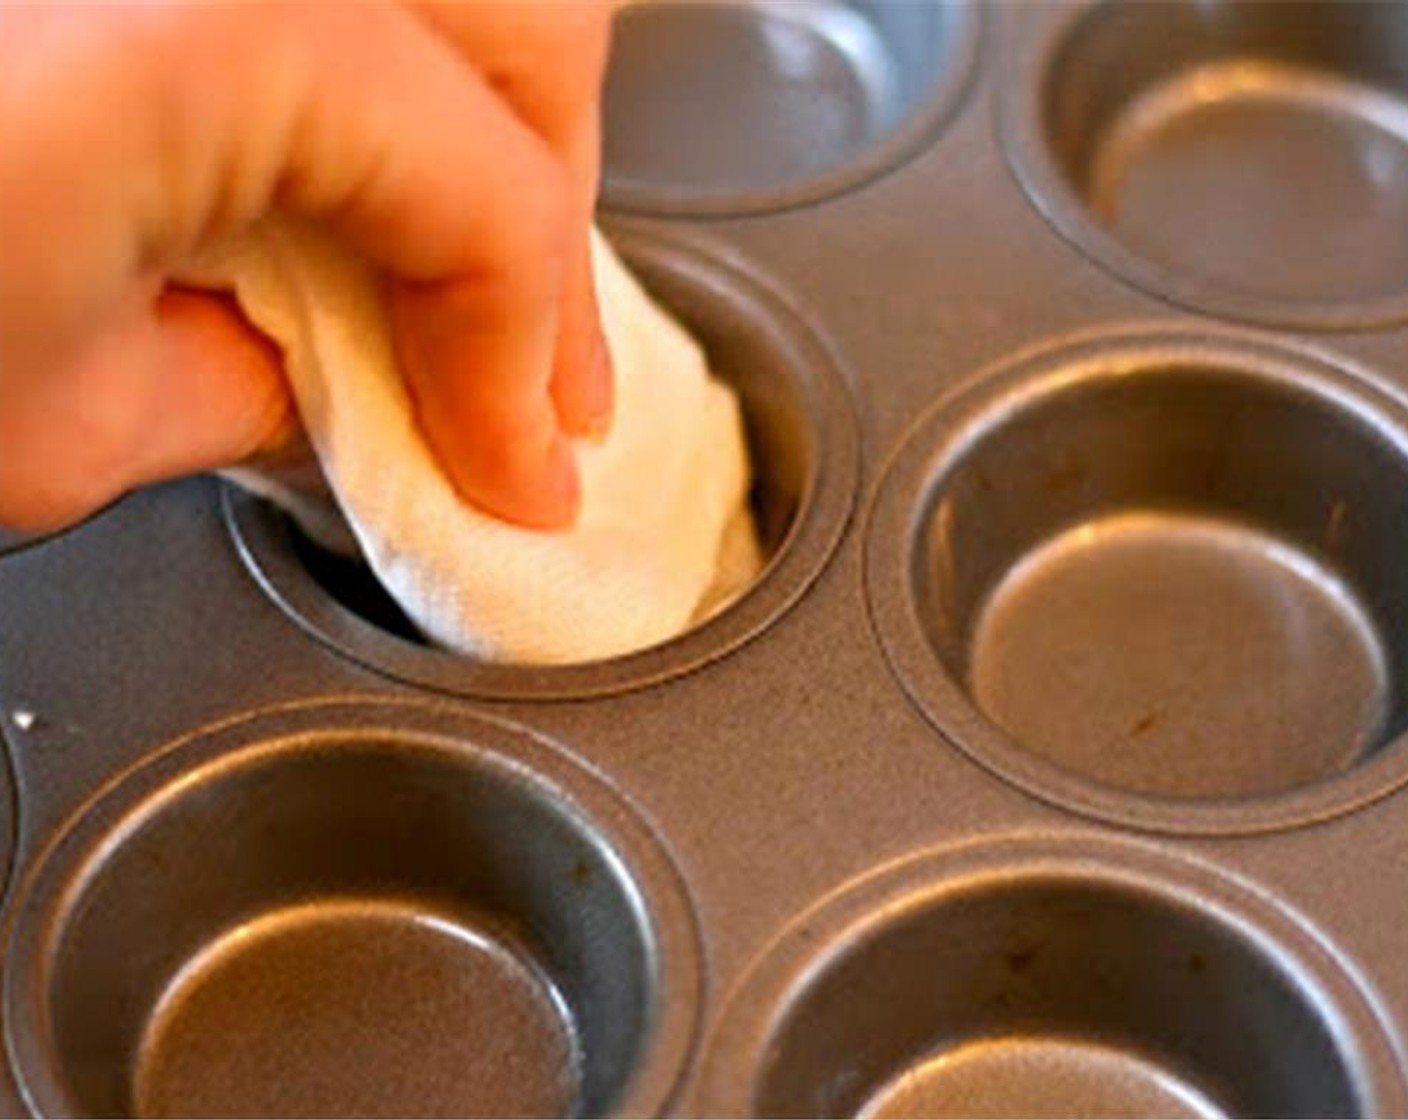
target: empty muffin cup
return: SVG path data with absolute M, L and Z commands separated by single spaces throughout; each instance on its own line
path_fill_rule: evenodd
M 1285 6 L 1199 0 L 1166 0 L 1132 5 L 1110 2 L 1036 14 L 1003 82 L 1006 144 L 1014 164 L 1036 203 L 1073 242 L 1122 276 L 1156 294 L 1235 318 L 1331 327 L 1361 325 L 1402 318 L 1408 309 L 1408 93 L 1408 69 L 1400 45 L 1408 28 L 1408 13 L 1398 5 L 1313 3 Z
M 1192 830 L 1257 829 L 1340 811 L 1391 789 L 1405 778 L 1408 583 L 1397 560 L 1408 548 L 1408 414 L 1398 400 L 1324 361 L 1230 335 L 1129 334 L 1050 351 L 976 380 L 944 401 L 918 426 L 890 468 L 871 526 L 866 565 L 873 612 L 888 654 L 910 693 L 939 729 L 1004 776 L 1066 805 L 1141 824 Z
M 763 629 L 798 599 L 823 567 L 845 527 L 853 501 L 858 469 L 858 439 L 849 394 L 825 347 L 792 312 L 756 280 L 693 249 L 634 233 L 612 235 L 614 244 L 651 293 L 684 323 L 705 348 L 712 371 L 736 390 L 742 407 L 753 477 L 750 502 L 766 564 L 756 581 L 735 600 L 669 642 L 618 658 L 573 665 L 533 666 L 492 663 L 429 647 L 364 564 L 326 551 L 299 533 L 289 518 L 263 500 L 230 488 L 225 495 L 227 519 L 240 553 L 260 584 L 300 626 L 349 657 L 397 678 L 462 694 L 519 698 L 575 697 L 610 694 L 677 675 L 727 653 Z
M 6 1038 L 26 1102 L 40 1115 L 559 1115 L 648 1114 L 665 1107 L 691 1042 L 699 971 L 692 920 L 673 868 L 650 834 L 602 783 L 523 731 L 434 709 L 388 704 L 322 704 L 232 723 L 177 746 L 103 791 L 45 855 L 20 898 L 12 923 L 5 981 Z
M 1204 867 L 1185 865 L 1135 845 L 1026 837 L 911 858 L 843 889 L 796 921 L 766 952 L 737 989 L 707 1046 L 696 1112 L 707 1116 L 1361 1116 L 1393 1114 L 1403 1101 L 1402 1081 L 1384 1030 L 1364 993 L 1298 919 Z
M 918 4 L 903 0 L 788 0 L 760 2 L 717 1 L 627 5 L 617 14 L 604 96 L 604 199 L 608 207 L 666 213 L 727 213 L 773 209 L 839 191 L 897 164 L 931 138 L 952 111 L 971 68 L 977 38 L 978 6 L 951 0 Z

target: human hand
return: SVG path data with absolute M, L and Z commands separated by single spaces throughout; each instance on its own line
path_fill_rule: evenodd
M 611 376 L 592 291 L 587 239 L 598 171 L 598 104 L 609 31 L 610 4 L 593 0 L 532 0 L 526 3 L 386 3 L 351 4 L 39 5 L 0 8 L 0 523 L 31 530 L 60 527 L 139 484 L 248 459 L 286 444 L 297 427 L 277 354 L 222 297 L 171 286 L 182 261 L 276 209 L 329 224 L 385 274 L 393 331 L 424 434 L 459 493 L 481 508 L 523 524 L 551 529 L 571 523 L 579 499 L 570 436 L 603 432 L 611 411 Z

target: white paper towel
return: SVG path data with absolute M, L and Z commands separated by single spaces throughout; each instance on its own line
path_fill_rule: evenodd
M 369 564 L 406 613 L 437 643 L 482 658 L 529 663 L 573 663 L 628 653 L 673 637 L 749 583 L 761 564 L 747 504 L 749 469 L 739 409 L 732 391 L 709 375 L 700 349 L 681 327 L 653 303 L 599 234 L 592 244 L 598 297 L 616 376 L 616 411 L 611 432 L 601 445 L 578 444 L 583 499 L 578 523 L 569 531 L 550 533 L 514 527 L 461 501 L 424 441 L 396 363 L 388 322 L 372 271 L 326 234 L 291 221 L 271 221 L 204 256 L 188 273 L 192 282 L 232 289 L 249 319 L 281 346 L 300 415 L 333 493 Z M 334 512 L 251 472 L 232 472 L 237 479 L 280 500 L 316 535 L 327 540 L 338 528 Z

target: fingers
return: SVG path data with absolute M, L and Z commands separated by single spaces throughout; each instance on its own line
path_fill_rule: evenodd
M 349 155 L 308 168 L 298 194 L 285 193 L 285 202 L 299 210 L 325 215 L 400 279 L 389 295 L 400 360 L 427 437 L 460 494 L 490 513 L 536 528 L 559 529 L 574 521 L 580 500 L 575 461 L 552 394 L 565 277 L 574 261 L 572 188 L 553 150 L 507 106 L 488 78 L 447 47 L 444 39 L 400 10 L 386 10 L 387 28 L 367 35 L 362 8 L 352 13 L 359 47 L 348 44 L 338 64 L 326 64 L 320 51 L 300 150 L 341 144 Z M 396 66 L 395 87 L 375 88 L 365 79 L 371 66 Z M 355 166 L 359 174 L 314 182 L 314 171 L 342 164 Z M 365 152 L 374 153 L 377 161 L 368 174 Z
M 134 486 L 234 462 L 287 440 L 296 427 L 277 351 L 249 327 L 233 304 L 223 297 L 175 290 L 138 302 L 40 378 L 6 378 L 0 388 L 0 523 L 33 531 L 47 531 L 75 521 Z
M 550 390 L 562 426 L 573 435 L 602 436 L 609 426 L 613 402 L 610 356 L 602 334 L 591 269 L 588 227 L 595 209 L 599 177 L 601 88 L 607 60 L 613 5 L 603 0 L 534 0 L 510 4 L 468 4 L 435 0 L 415 0 L 414 9 L 473 64 L 528 126 L 541 136 L 567 169 L 572 243 L 562 295 Z
M 561 164 L 539 136 L 510 110 L 484 77 L 448 47 L 444 40 L 400 8 L 346 7 L 313 5 L 293 8 L 289 19 L 308 22 L 316 49 L 299 61 L 309 67 L 280 200 L 291 209 L 327 218 L 395 277 L 390 302 L 399 354 L 424 431 L 451 481 L 468 501 L 502 517 L 536 528 L 562 528 L 573 521 L 580 501 L 575 462 L 550 394 L 563 282 L 570 254 L 570 193 Z M 336 37 L 335 53 L 323 47 L 324 37 Z

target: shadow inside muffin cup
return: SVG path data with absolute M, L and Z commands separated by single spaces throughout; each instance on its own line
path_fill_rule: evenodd
M 794 314 L 754 280 L 695 251 L 640 234 L 622 233 L 612 236 L 623 257 L 648 290 L 704 347 L 712 372 L 738 393 L 753 477 L 749 501 L 765 566 L 753 583 L 729 603 L 666 643 L 615 658 L 572 665 L 534 666 L 484 661 L 430 646 L 361 561 L 327 551 L 299 531 L 291 519 L 265 501 L 229 488 L 226 493 L 227 517 L 241 554 L 262 586 L 300 624 L 355 659 L 404 679 L 464 693 L 528 698 L 606 694 L 676 675 L 724 654 L 763 629 L 802 594 L 824 564 L 847 522 L 858 469 L 858 442 L 848 393 L 824 346 Z
M 1408 69 L 1401 47 L 1408 22 L 1399 5 L 1318 3 L 1271 5 L 1195 0 L 1160 0 L 1137 4 L 1106 2 L 1039 14 L 1030 40 L 1003 85 L 1008 152 L 1035 201 L 1072 240 L 1122 276 L 1159 294 L 1233 317 L 1331 327 L 1360 325 L 1408 315 L 1408 249 L 1400 233 L 1408 224 Z
M 690 1031 L 696 982 L 691 921 L 673 871 L 653 840 L 600 784 L 527 736 L 496 726 L 408 707 L 327 705 L 214 733 L 140 770 L 89 808 L 48 859 L 18 904 L 6 998 L 8 1035 L 27 1097 L 40 1115 L 598 1115 L 659 1109 L 672 1087 Z

